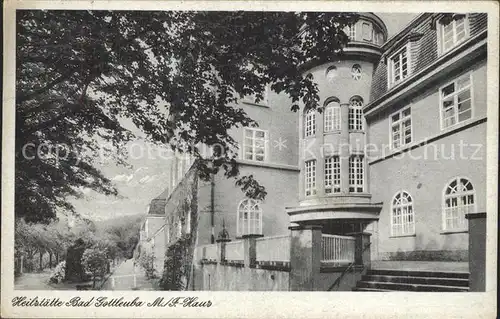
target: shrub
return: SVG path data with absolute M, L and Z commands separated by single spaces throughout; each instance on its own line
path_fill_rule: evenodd
M 97 248 L 91 248 L 84 251 L 82 258 L 82 263 L 86 271 L 92 273 L 93 279 L 93 287 L 95 287 L 96 279 L 98 276 L 102 277 L 106 272 L 109 265 L 109 261 L 107 257 L 107 252 L 101 249 Z
M 154 267 L 154 259 L 155 259 L 154 255 L 150 252 L 143 250 L 140 254 L 138 260 L 139 265 L 144 269 L 146 277 L 149 279 L 153 279 L 158 277 L 157 271 Z
M 51 275 L 50 279 L 50 282 L 55 283 L 57 284 L 62 282 L 64 280 L 65 276 L 66 267 L 66 263 L 65 261 L 61 261 L 55 268 L 54 271 Z
M 188 261 L 186 257 L 191 241 L 189 235 L 186 235 L 168 247 L 165 260 L 163 273 L 159 285 L 162 290 L 184 290 L 186 287 L 186 278 L 188 274 Z

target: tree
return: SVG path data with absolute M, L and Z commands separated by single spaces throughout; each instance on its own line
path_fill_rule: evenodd
M 82 258 L 82 263 L 86 271 L 92 273 L 93 283 L 93 288 L 95 288 L 96 281 L 97 277 L 102 277 L 106 272 L 107 267 L 109 263 L 106 251 L 99 247 L 93 247 L 84 251 Z
M 236 159 L 237 144 L 227 132 L 231 127 L 258 126 L 237 104 L 241 97 L 252 94 L 261 100 L 267 84 L 276 92 L 288 95 L 291 99 L 291 110 L 296 111 L 301 103 L 307 108 L 318 108 L 318 89 L 311 76 L 304 76 L 298 66 L 315 59 L 331 58 L 340 53 L 348 38 L 342 29 L 357 20 L 357 15 L 349 13 L 285 12 L 229 12 L 173 11 L 155 12 L 133 11 L 66 11 L 18 10 L 17 14 L 16 97 L 16 159 L 15 208 L 17 217 L 24 217 L 28 221 L 47 222 L 55 216 L 56 209 L 74 210 L 67 196 L 82 196 L 81 188 L 91 188 L 104 194 L 117 195 L 117 190 L 95 165 L 100 145 L 111 145 L 100 149 L 121 164 L 126 164 L 126 154 L 121 147 L 135 136 L 124 123 L 131 122 L 152 142 L 167 145 L 173 150 L 191 154 L 196 158 L 200 177 L 206 180 L 221 170 L 227 178 L 233 178 L 249 198 L 265 198 L 265 189 L 251 176 L 240 176 Z M 213 148 L 213 155 L 203 154 L 201 146 Z

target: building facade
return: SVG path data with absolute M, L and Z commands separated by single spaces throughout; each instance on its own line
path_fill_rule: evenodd
M 242 175 L 252 174 L 266 189 L 268 194 L 265 200 L 260 202 L 245 198 L 233 181 L 218 175 L 209 182 L 197 181 L 190 162 L 180 170 L 172 168 L 171 192 L 166 198 L 163 216 L 159 219 L 165 232 L 163 247 L 173 240 L 172 229 L 179 229 L 174 233 L 196 232 L 196 246 L 213 243 L 224 225 L 232 240 L 251 233 L 268 236 L 288 234 L 288 226 L 321 225 L 323 233 L 341 235 L 362 231 L 372 233 L 371 255 L 373 260 L 408 260 L 467 261 L 468 239 L 466 214 L 486 211 L 486 72 L 487 14 L 475 13 L 446 15 L 435 13 L 420 14 L 401 31 L 389 38 L 384 22 L 374 13 L 362 13 L 358 22 L 346 30 L 351 39 L 343 53 L 331 59 L 312 61 L 302 67 L 304 74 L 311 74 L 319 89 L 321 112 L 302 108 L 298 114 L 290 111 L 290 100 L 269 90 L 258 104 L 250 97 L 238 104 L 259 124 L 259 128 L 238 128 L 230 133 L 240 145 L 240 171 Z M 185 193 L 193 194 L 197 202 L 190 206 L 189 221 L 178 217 L 179 209 L 172 209 Z

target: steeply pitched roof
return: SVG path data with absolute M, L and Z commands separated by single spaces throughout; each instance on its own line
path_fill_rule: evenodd
M 166 202 L 170 194 L 170 191 L 168 187 L 164 190 L 164 191 L 150 202 L 149 208 L 148 215 L 164 215 L 165 213 L 165 208 Z

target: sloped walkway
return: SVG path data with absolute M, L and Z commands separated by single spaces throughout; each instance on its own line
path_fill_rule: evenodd
M 426 271 L 433 271 L 456 272 L 469 272 L 469 262 L 450 262 L 428 261 L 371 261 L 371 269 L 399 270 Z
M 125 261 L 119 266 L 116 269 L 106 281 L 100 290 L 156 290 L 153 282 L 147 279 L 144 272 L 142 268 L 138 266 L 134 266 L 134 259 L 130 259 Z

